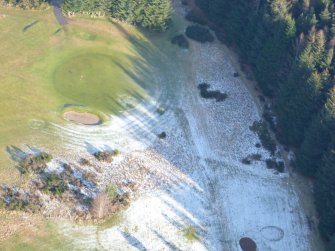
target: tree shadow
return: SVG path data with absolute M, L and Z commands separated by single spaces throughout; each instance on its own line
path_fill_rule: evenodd
M 139 240 L 130 234 L 125 232 L 121 231 L 122 236 L 127 240 L 129 244 L 133 246 L 135 248 L 142 251 L 146 251 L 147 249 Z
M 153 230 L 152 231 L 166 246 L 170 249 L 174 251 L 180 251 L 182 250 L 178 248 L 174 243 L 169 241 L 160 234 L 157 232 L 159 231 Z
M 27 155 L 28 154 L 19 148 L 15 146 L 11 145 L 6 147 L 6 151 L 9 155 L 12 160 L 16 162 L 19 162 L 27 156 Z
M 22 30 L 24 32 L 25 32 L 29 29 L 35 25 L 40 21 L 36 20 L 31 23 L 25 26 Z

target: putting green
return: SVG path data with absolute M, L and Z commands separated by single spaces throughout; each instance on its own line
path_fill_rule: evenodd
M 96 109 L 111 113 L 115 113 L 126 108 L 122 102 L 122 98 L 126 95 L 132 96 L 136 95 L 136 99 L 140 99 L 144 98 L 145 92 L 139 85 L 135 83 L 120 63 L 117 62 L 117 57 L 95 53 L 87 53 L 87 54 L 75 56 L 64 62 L 55 70 L 53 80 L 56 90 L 71 102 L 78 104 L 96 108 Z

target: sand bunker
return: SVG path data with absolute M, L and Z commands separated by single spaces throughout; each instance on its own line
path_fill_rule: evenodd
M 242 250 L 245 251 L 255 251 L 257 250 L 257 246 L 256 244 L 251 238 L 247 237 L 244 237 L 240 239 L 239 243 L 241 247 Z
M 99 116 L 96 115 L 91 113 L 84 113 L 72 111 L 68 111 L 63 114 L 63 116 L 66 120 L 70 121 L 74 121 L 74 122 L 86 125 L 98 125 L 102 122 Z

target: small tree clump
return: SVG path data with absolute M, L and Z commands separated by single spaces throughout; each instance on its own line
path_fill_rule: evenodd
M 31 171 L 35 172 L 39 172 L 45 169 L 47 165 L 52 159 L 52 155 L 45 152 L 41 152 L 41 153 L 37 155 L 29 154 L 20 162 L 21 172 L 23 173 L 27 173 Z
M 166 132 L 162 132 L 160 133 L 156 136 L 160 139 L 165 139 L 167 136 Z
M 249 127 L 249 129 L 253 132 L 257 134 L 261 142 L 262 146 L 270 152 L 272 156 L 274 155 L 277 148 L 276 143 L 271 136 L 269 131 L 265 122 L 261 120 L 262 121 L 255 121 L 252 126 Z
M 187 37 L 201 43 L 212 42 L 214 41 L 214 36 L 211 34 L 209 29 L 198 25 L 191 25 L 186 28 L 186 33 L 185 33 Z
M 107 162 L 111 162 L 113 161 L 113 157 L 114 157 L 120 154 L 119 150 L 115 149 L 117 150 L 109 151 L 102 151 L 94 153 L 94 156 L 97 160 Z
M 214 99 L 218 102 L 220 102 L 224 101 L 227 97 L 228 95 L 225 93 L 221 93 L 221 92 L 217 90 L 213 91 L 208 90 L 208 89 L 210 86 L 210 85 L 206 83 L 202 83 L 198 85 L 198 90 L 199 88 L 201 97 L 208 99 Z
M 55 173 L 45 174 L 44 185 L 44 186 L 43 190 L 48 193 L 50 193 L 54 195 L 60 195 L 64 193 L 68 188 L 67 184 L 66 183 L 62 177 Z
M 267 159 L 266 162 L 267 168 L 270 169 L 274 169 L 281 173 L 285 171 L 284 170 L 285 166 L 283 161 L 281 161 L 277 162 L 276 160 L 272 159 Z
M 79 162 L 80 165 L 86 165 L 86 166 L 90 165 L 90 161 L 84 158 L 81 158 Z
M 184 35 L 180 34 L 182 35 L 178 35 L 172 38 L 171 41 L 172 44 L 175 44 L 184 49 L 188 49 L 189 47 L 189 43 L 187 39 L 186 39 Z

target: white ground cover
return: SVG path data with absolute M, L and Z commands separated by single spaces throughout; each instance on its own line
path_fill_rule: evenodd
M 137 191 L 132 199 L 131 205 L 123 214 L 121 223 L 116 226 L 104 229 L 95 226 L 79 225 L 65 221 L 58 222 L 61 233 L 73 240 L 78 249 L 90 250 L 240 250 L 239 238 L 250 237 L 257 243 L 258 250 L 299 251 L 316 250 L 311 240 L 313 232 L 309 229 L 307 219 L 292 179 L 287 173 L 279 174 L 267 169 L 264 160 L 270 156 L 266 150 L 254 146 L 260 139 L 248 128 L 255 121 L 260 119 L 260 113 L 254 99 L 241 79 L 233 77 L 235 70 L 221 44 L 217 42 L 203 45 L 193 42 L 189 51 L 181 53 L 178 65 L 180 72 L 174 74 L 175 86 L 171 87 L 177 94 L 162 105 L 169 107 L 162 116 L 155 112 L 160 101 L 152 100 L 150 105 L 142 105 L 117 117 L 113 117 L 107 125 L 92 127 L 77 125 L 69 125 L 65 127 L 54 125 L 54 132 L 63 136 L 63 145 L 67 151 L 58 153 L 59 158 L 76 162 L 82 157 L 86 157 L 101 170 L 99 184 L 102 188 L 111 182 L 121 185 L 130 181 L 136 183 Z M 226 92 L 229 96 L 223 103 L 201 98 L 196 85 L 203 82 L 210 84 L 210 89 Z M 103 164 L 94 160 L 90 154 L 96 150 L 120 149 L 121 153 L 112 164 Z M 262 154 L 262 161 L 254 162 L 250 165 L 241 164 L 241 159 L 253 153 Z M 199 240 L 189 241 L 184 234 L 184 230 L 189 227 L 195 228 Z M 167 139 L 158 139 L 156 134 L 166 131 Z

